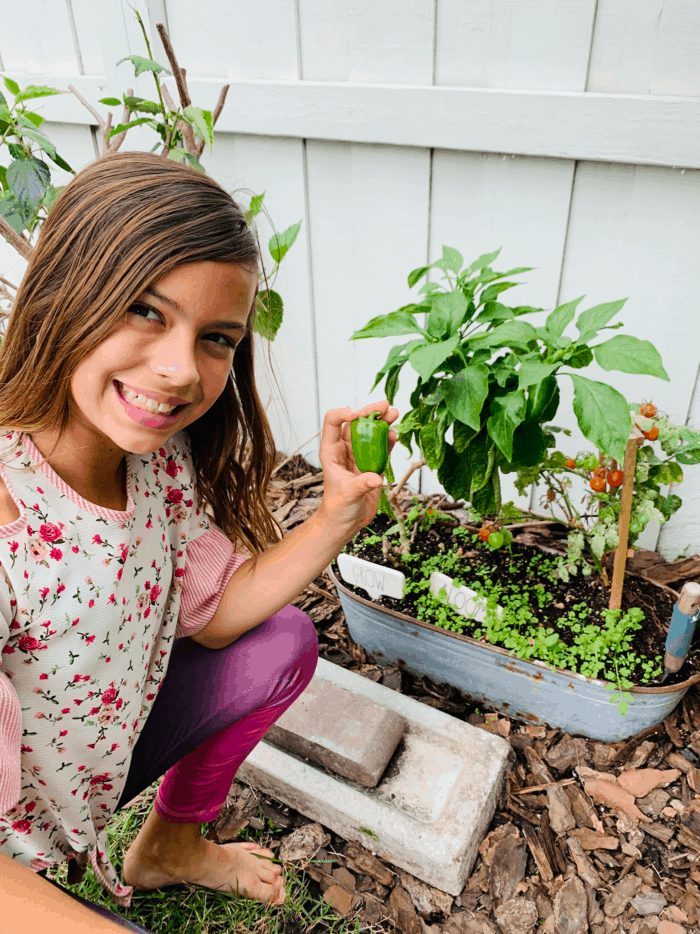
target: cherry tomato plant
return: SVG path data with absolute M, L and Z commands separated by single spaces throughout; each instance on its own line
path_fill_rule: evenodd
M 602 464 L 594 452 L 578 452 L 574 459 L 554 449 L 536 466 L 519 470 L 515 486 L 523 494 L 533 482 L 544 485 L 546 491 L 540 504 L 551 513 L 551 517 L 569 528 L 567 555 L 559 561 L 558 574 L 565 580 L 579 572 L 589 576 L 596 568 L 607 587 L 608 579 L 605 567 L 605 553 L 617 547 L 622 488 L 624 483 L 624 472 L 613 458 L 603 456 Z M 674 491 L 683 479 L 683 467 L 700 463 L 700 432 L 673 424 L 666 415 L 658 414 L 656 406 L 647 403 L 630 407 L 634 416 L 653 411 L 654 415 L 640 418 L 639 425 L 647 438 L 657 443 L 643 445 L 637 453 L 629 533 L 630 546 L 635 543 L 651 520 L 664 525 L 682 505 L 682 500 Z M 573 479 L 576 475 L 585 483 L 586 493 L 578 509 L 572 495 Z

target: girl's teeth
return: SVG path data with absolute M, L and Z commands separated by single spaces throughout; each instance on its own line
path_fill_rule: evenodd
M 136 393 L 121 384 L 122 394 L 126 400 L 137 407 L 151 412 L 155 414 L 170 414 L 177 406 L 163 403 L 158 403 L 154 400 Z

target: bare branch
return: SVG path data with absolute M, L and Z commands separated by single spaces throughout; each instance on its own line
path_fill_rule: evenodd
M 33 256 L 34 249 L 26 238 L 16 232 L 7 222 L 4 218 L 0 216 L 0 232 L 15 250 L 24 258 L 28 260 Z
M 168 35 L 163 23 L 157 23 L 156 27 L 158 31 L 171 67 L 177 86 L 181 104 L 183 109 L 191 104 L 182 72 L 174 52 Z
M 97 111 L 72 84 L 68 84 L 68 88 L 91 114 L 92 114 L 101 130 L 105 127 L 105 122 L 101 115 Z
M 108 143 L 107 142 L 105 133 L 103 148 L 103 155 L 108 153 L 115 152 L 119 149 L 128 131 L 124 130 L 116 136 Z M 121 122 L 122 124 L 126 124 L 129 122 L 130 116 L 129 108 L 124 104 Z M 129 97 L 133 96 L 134 92 L 133 88 L 128 88 L 125 96 Z
M 213 123 L 215 126 L 223 109 L 228 92 L 231 86 L 227 84 L 222 88 L 214 111 L 213 112 Z M 200 157 L 204 151 L 205 145 L 204 139 L 198 144 L 197 151 L 197 156 Z
M 391 498 L 396 498 L 398 502 L 398 495 L 412 474 L 418 469 L 426 465 L 426 461 L 422 458 L 417 461 L 412 463 L 403 477 L 392 491 Z
M 0 282 L 16 291 L 17 291 L 17 286 L 16 286 L 8 280 L 1 276 L 0 277 Z

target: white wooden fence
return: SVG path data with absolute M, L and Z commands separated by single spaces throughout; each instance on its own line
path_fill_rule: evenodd
M 631 402 L 650 398 L 676 421 L 700 428 L 697 337 L 700 258 L 700 4 L 695 0 L 205 0 L 135 0 L 149 28 L 156 59 L 166 62 L 154 25 L 164 21 L 188 79 L 194 103 L 212 108 L 222 82 L 232 84 L 211 157 L 203 157 L 209 172 L 229 189 L 264 190 L 277 230 L 303 218 L 302 234 L 281 268 L 277 286 L 286 301 L 285 321 L 272 350 L 283 398 L 268 378 L 265 391 L 279 447 L 290 452 L 317 433 L 325 409 L 382 398 L 368 392 L 393 340 L 349 342 L 350 335 L 371 317 L 409 302 L 407 271 L 439 256 L 443 243 L 458 248 L 467 260 L 501 246 L 504 265 L 536 267 L 517 290 L 519 303 L 548 308 L 584 293 L 589 304 L 628 296 L 622 319 L 630 333 L 658 345 L 672 382 L 596 370 L 592 378 L 609 379 Z M 131 64 L 115 65 L 125 54 L 145 54 L 138 24 L 127 0 L 0 0 L 0 70 L 22 83 L 75 84 L 90 101 L 121 93 L 128 85 L 149 96 L 151 75 L 134 80 Z M 69 95 L 43 102 L 47 132 L 75 169 L 96 158 L 92 116 Z M 681 489 L 685 509 L 661 531 L 649 529 L 641 542 L 671 557 L 700 550 L 700 467 L 689 467 Z M 588 446 L 575 428 L 570 392 L 563 398 L 557 422 L 575 430 L 568 451 Z M 22 276 L 22 264 L 0 243 L 0 262 L 10 279 Z M 407 366 L 396 404 L 406 410 L 412 380 Z M 126 148 L 150 148 L 154 141 L 146 134 L 127 137 Z M 423 470 L 422 490 L 439 489 L 434 473 Z M 395 459 L 398 471 L 411 461 L 401 447 Z M 316 463 L 317 439 L 302 449 Z

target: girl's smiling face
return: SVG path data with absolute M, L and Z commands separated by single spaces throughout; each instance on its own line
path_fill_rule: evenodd
M 235 346 L 247 334 L 247 323 L 256 292 L 257 271 L 235 264 L 203 262 L 179 266 L 140 294 L 107 339 L 79 364 L 71 379 L 72 417 L 67 432 L 89 449 L 95 442 L 102 447 L 103 454 L 120 456 L 123 452 L 149 453 L 204 414 L 223 392 L 232 366 Z

